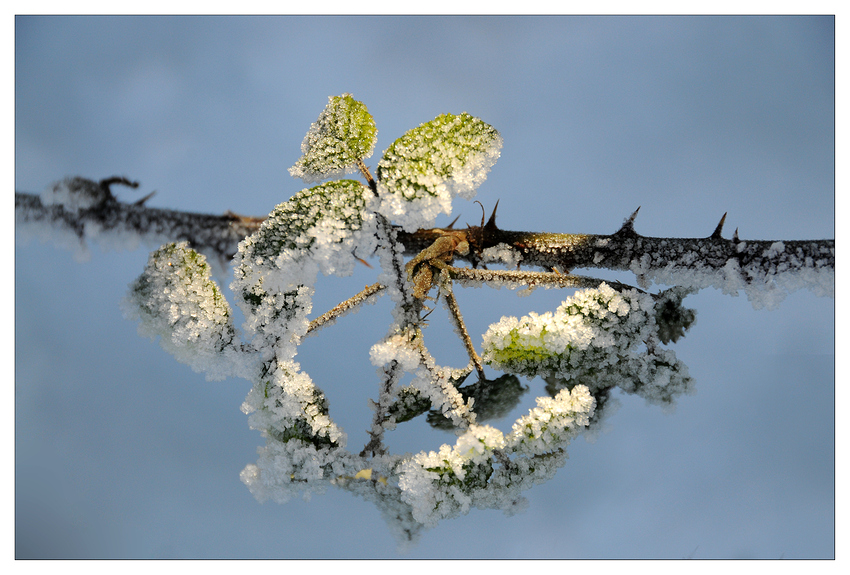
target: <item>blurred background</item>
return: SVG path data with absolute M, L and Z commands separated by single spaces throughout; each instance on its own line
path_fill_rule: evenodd
M 198 212 L 264 215 L 306 185 L 288 176 L 305 133 L 332 95 L 349 92 L 368 106 L 380 130 L 372 167 L 394 138 L 441 113 L 469 112 L 496 127 L 505 139 L 502 154 L 477 196 L 489 212 L 499 199 L 499 224 L 503 229 L 611 234 L 638 205 L 637 233 L 655 236 L 707 236 L 727 211 L 725 238 L 738 228 L 741 239 L 815 239 L 835 237 L 835 19 L 826 17 L 348 17 L 17 17 L 15 21 L 15 190 L 36 193 L 67 175 L 99 179 L 120 174 L 141 182 L 140 190 L 113 188 L 125 202 L 157 190 L 147 205 Z M 579 437 L 569 448 L 570 458 L 554 479 L 527 492 L 528 510 L 514 517 L 479 509 L 428 531 L 403 553 L 375 506 L 339 490 L 282 505 L 257 502 L 238 478 L 263 441 L 239 408 L 251 384 L 243 380 L 209 381 L 175 360 L 123 318 L 118 304 L 156 246 L 82 251 L 39 241 L 18 230 L 15 253 L 15 539 L 17 558 L 833 558 L 835 546 L 835 300 L 797 291 L 774 310 L 754 310 L 747 300 L 707 289 L 684 300 L 698 312 L 695 326 L 673 348 L 696 381 L 697 394 L 680 398 L 672 414 L 627 395 L 594 443 Z M 296 359 L 329 397 L 332 417 L 348 432 L 348 447 L 356 453 L 366 441 L 378 379 L 367 353 L 390 326 L 390 302 L 381 300 L 305 341 Z M 525 299 L 508 290 L 457 290 L 473 341 L 502 316 L 552 310 L 572 291 L 538 291 Z M 320 278 L 314 302 L 317 315 L 374 281 L 378 271 L 360 265 L 351 278 Z M 465 366 L 465 355 L 440 305 L 430 317 L 426 337 L 439 364 Z M 455 439 L 419 419 L 388 435 L 393 452 L 433 450 Z M 545 391 L 536 379 L 513 414 L 495 424 L 505 432 Z M 480 206 L 455 200 L 459 223 L 479 223 Z M 593 270 L 592 274 L 634 283 L 634 276 Z

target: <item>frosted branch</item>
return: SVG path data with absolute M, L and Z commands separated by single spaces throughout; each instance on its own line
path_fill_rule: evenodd
M 126 247 L 134 250 L 140 243 L 150 246 L 157 246 L 171 242 L 187 241 L 198 252 L 225 262 L 236 252 L 238 243 L 257 229 L 264 218 L 250 218 L 229 213 L 221 215 L 204 214 L 148 207 L 143 202 L 127 203 L 118 201 L 110 190 L 110 185 L 120 179 L 113 178 L 96 182 L 80 178 L 69 178 L 50 187 L 41 195 L 15 192 L 16 228 L 25 235 L 31 235 L 63 245 L 75 245 L 77 249 L 85 249 L 85 241 L 94 241 L 108 248 Z M 92 198 L 90 202 L 81 202 L 80 195 Z

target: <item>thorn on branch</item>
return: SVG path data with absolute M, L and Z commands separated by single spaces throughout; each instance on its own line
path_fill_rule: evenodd
M 640 208 L 640 205 L 624 222 L 622 226 L 614 235 L 626 236 L 630 236 L 637 235 L 634 229 L 634 222 Z
M 132 205 L 139 207 L 143 206 L 147 200 L 148 200 L 156 194 L 156 189 L 145 196 L 133 203 Z
M 720 239 L 723 226 L 728 212 L 723 214 L 716 228 L 713 233 L 709 237 L 713 239 Z
M 496 213 L 499 203 L 498 199 L 492 213 L 487 223 L 483 225 L 484 231 L 485 236 L 490 233 L 494 232 L 498 229 L 496 223 Z

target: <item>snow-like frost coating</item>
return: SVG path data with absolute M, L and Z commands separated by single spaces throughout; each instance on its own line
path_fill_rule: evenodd
M 438 214 L 451 214 L 451 200 L 456 195 L 466 199 L 474 198 L 476 188 L 486 179 L 488 171 L 498 159 L 502 145 L 502 138 L 493 127 L 466 113 L 458 115 L 444 114 L 407 132 L 387 149 L 377 167 L 378 192 L 381 200 L 376 210 L 411 233 L 419 228 L 430 227 Z
M 370 353 L 370 359 L 372 364 L 379 367 L 389 364 L 392 361 L 397 361 L 402 369 L 407 372 L 412 372 L 419 366 L 420 360 L 420 355 L 418 351 L 412 348 L 409 342 L 409 337 L 402 334 L 395 334 L 372 346 Z
M 279 346 L 296 341 L 306 333 L 313 289 L 318 273 L 349 276 L 357 262 L 355 252 L 371 253 L 375 246 L 373 214 L 366 209 L 368 189 L 360 183 L 352 180 L 339 180 L 300 191 L 289 200 L 277 206 L 257 232 L 241 242 L 235 260 L 234 280 L 231 286 L 246 317 L 244 328 L 249 337 L 262 332 L 269 341 L 277 341 Z M 291 357 L 295 354 L 294 345 L 287 354 L 279 350 L 278 358 Z

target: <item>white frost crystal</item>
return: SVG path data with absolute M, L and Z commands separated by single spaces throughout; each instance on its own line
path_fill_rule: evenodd
M 407 132 L 387 149 L 377 167 L 378 190 L 380 197 L 378 211 L 410 232 L 422 227 L 428 227 L 439 213 L 451 214 L 451 200 L 456 194 L 468 200 L 474 197 L 476 188 L 486 179 L 488 171 L 498 159 L 503 139 L 493 127 L 466 113 L 458 115 L 444 114 Z
M 289 171 L 292 176 L 300 178 L 309 183 L 316 182 L 356 171 L 358 161 L 371 156 L 377 139 L 377 130 L 373 119 L 365 105 L 346 93 L 339 96 L 329 97 L 329 103 L 311 127 L 304 139 L 301 148 L 303 155 Z
M 232 320 L 231 309 L 215 282 L 210 279 L 210 268 L 204 256 L 189 248 L 185 242 L 168 244 L 152 253 L 142 275 L 130 285 L 130 293 L 123 303 L 125 314 L 131 319 L 140 319 L 139 333 L 154 339 L 158 334 L 162 346 L 180 361 L 189 365 L 196 371 L 207 371 L 207 379 L 222 379 L 229 374 L 226 365 L 234 360 L 235 349 L 231 346 L 236 335 Z
M 552 452 L 566 445 L 583 428 L 587 427 L 595 406 L 595 399 L 591 396 L 587 387 L 583 385 L 577 385 L 571 390 L 563 389 L 553 398 L 540 396 L 536 400 L 538 406 L 514 424 L 512 432 L 506 439 L 506 445 L 511 452 L 527 455 L 539 455 Z

